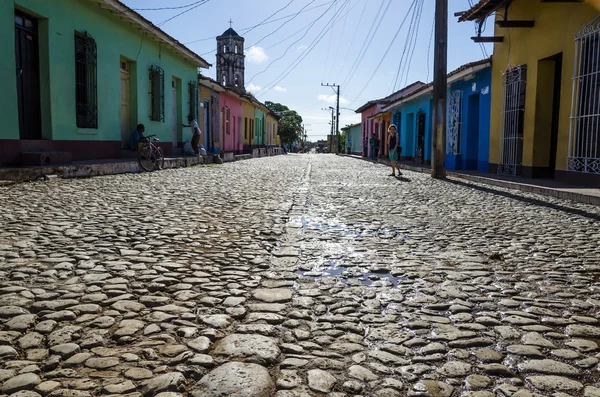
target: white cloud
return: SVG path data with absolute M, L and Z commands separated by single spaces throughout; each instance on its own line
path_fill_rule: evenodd
M 246 52 L 246 60 L 251 63 L 260 64 L 261 64 L 265 62 L 270 58 L 268 56 L 262 47 L 252 46 Z
M 317 97 L 318 102 L 319 101 L 324 102 L 328 104 L 335 104 L 338 97 L 334 94 L 329 95 L 321 94 Z M 342 105 L 346 105 L 350 103 L 351 102 L 342 96 L 340 96 L 340 104 Z
M 298 52 L 304 52 L 308 47 L 308 46 L 303 44 L 303 45 L 298 46 L 297 49 Z
M 259 86 L 252 83 L 250 83 L 250 84 L 246 86 L 246 90 L 252 93 L 254 93 L 259 91 L 263 88 Z
M 276 86 L 274 89 L 275 91 L 282 92 L 287 92 L 287 88 L 284 88 L 280 86 Z

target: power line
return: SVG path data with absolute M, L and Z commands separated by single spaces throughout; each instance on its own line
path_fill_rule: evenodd
M 338 0 L 335 0 L 335 2 L 327 8 L 327 10 L 323 13 L 308 26 L 308 30 L 297 40 L 289 46 L 286 49 L 282 55 L 271 62 L 269 64 L 265 69 L 255 74 L 248 82 L 249 83 L 257 76 L 265 72 L 276 62 L 284 57 L 287 53 L 291 47 L 299 42 L 307 35 L 310 30 L 320 19 L 324 17 Z
M 365 12 L 368 2 L 367 0 L 364 0 L 365 2 L 363 9 L 361 13 L 360 18 L 356 26 L 360 26 L 365 14 Z M 339 78 L 342 69 L 345 65 L 348 56 L 350 52 L 351 51 L 347 51 L 343 61 L 342 63 L 342 67 L 340 71 L 336 77 L 336 79 Z M 351 49 L 355 40 L 356 36 L 358 32 L 358 29 L 354 29 L 354 33 L 351 41 L 349 47 L 349 49 Z M 338 51 L 343 38 L 344 37 L 340 37 L 340 42 L 338 45 Z M 336 49 L 336 53 L 337 55 L 337 51 Z
M 396 74 L 393 84 L 391 88 L 391 92 L 395 91 L 399 77 L 402 73 L 402 69 L 404 68 L 406 59 L 405 60 L 405 56 L 410 49 L 414 32 L 413 27 L 416 14 L 416 8 L 413 13 L 405 42 Z M 409 11 L 410 13 L 410 8 Z
M 344 37 L 345 29 L 349 13 L 347 13 L 344 18 L 344 22 L 342 28 L 342 32 L 340 35 L 340 39 L 338 42 L 338 46 L 337 46 L 333 61 L 333 68 L 335 68 L 335 66 L 337 59 L 338 54 L 341 44 L 342 41 Z M 331 76 L 331 73 L 328 75 Z M 332 33 L 333 35 L 333 31 L 332 29 Z
M 159 23 L 157 26 L 160 27 L 180 16 L 197 8 L 209 2 L 211 0 L 201 0 L 200 2 L 196 3 L 196 5 L 178 14 Z
M 296 14 L 292 14 L 288 15 L 265 22 L 261 26 L 277 22 L 278 21 L 295 16 L 297 16 L 297 12 Z M 319 8 L 323 7 L 338 0 L 332 0 L 325 3 L 306 9 L 301 12 L 307 12 Z M 203 41 L 212 40 L 217 39 L 215 38 L 219 36 L 212 36 L 208 37 L 183 43 L 185 45 Z M 247 32 L 254 27 L 248 27 L 238 30 L 242 34 L 248 33 Z M 257 27 L 260 25 L 254 25 Z
M 421 18 L 422 14 L 422 9 L 424 4 L 424 0 L 421 0 L 421 5 L 418 9 L 417 21 L 416 28 L 414 33 L 414 37 L 412 49 L 410 52 L 410 54 L 407 65 L 406 70 L 406 74 L 405 76 L 403 85 L 406 86 L 408 79 L 410 71 L 410 67 L 412 63 L 413 56 L 416 48 L 417 41 Z
M 333 29 L 331 29 L 330 33 L 330 37 L 328 47 L 326 53 L 325 66 L 323 69 L 323 74 L 321 80 L 322 81 L 324 79 L 328 64 L 329 56 L 330 49 L 333 36 Z M 334 15 L 335 13 L 336 9 L 335 11 L 334 9 Z
M 429 75 L 431 71 L 430 64 L 430 55 L 434 32 L 435 24 L 435 17 L 432 22 L 432 26 L 431 31 L 428 48 L 427 59 L 427 75 L 426 82 L 429 82 Z
M 132 10 L 139 11 L 148 11 L 169 10 L 173 10 L 187 8 L 195 5 L 203 1 L 204 0 L 200 0 L 186 5 L 174 7 L 169 7 L 149 8 L 132 8 Z
M 401 23 L 398 28 L 395 34 L 389 44 L 381 59 L 377 65 L 374 71 L 371 75 L 367 82 L 360 91 L 359 97 L 362 93 L 370 83 L 385 59 L 395 41 L 399 34 L 407 19 L 412 8 L 416 5 L 419 0 L 413 0 L 408 10 L 406 15 Z
M 276 81 L 269 84 L 267 86 L 271 85 L 271 87 L 266 91 L 261 94 L 264 94 L 269 91 L 277 85 L 281 80 L 289 75 L 310 53 L 322 39 L 325 35 L 329 29 L 333 28 L 337 22 L 333 22 L 329 28 L 325 27 L 313 41 L 309 46 L 307 50 L 300 56 L 281 74 L 276 79 Z M 350 0 L 345 0 L 344 5 L 339 9 L 340 13 Z M 356 3 L 355 6 L 349 9 L 348 12 L 351 12 L 352 10 L 358 3 Z M 332 21 L 333 21 L 336 15 L 332 16 Z M 266 86 L 262 89 L 258 91 L 261 91 L 266 88 Z
M 294 19 L 309 5 L 315 2 L 317 0 L 312 0 L 296 13 L 293 17 L 286 21 L 277 28 L 277 29 L 270 33 L 265 36 L 258 41 L 254 43 L 251 47 L 257 45 L 265 39 L 269 37 L 274 34 L 282 28 L 288 23 Z
M 378 31 L 385 16 L 391 4 L 391 0 L 389 0 L 385 9 L 381 14 L 381 18 L 378 17 L 385 3 L 385 0 L 383 0 L 381 4 L 374 23 L 376 26 L 370 38 L 368 37 L 372 30 L 370 30 L 363 45 L 364 52 L 360 53 L 353 66 L 353 68 L 342 84 L 347 87 L 352 79 L 370 46 L 370 45 Z M 380 20 L 377 22 L 378 18 Z M 370 27 L 373 28 L 373 26 Z
M 285 9 L 295 1 L 296 0 L 290 0 L 290 2 L 283 7 L 279 9 L 275 12 L 266 18 L 258 24 L 255 25 L 249 29 L 245 32 L 243 33 L 247 33 L 255 29 L 255 28 L 260 26 L 274 16 Z

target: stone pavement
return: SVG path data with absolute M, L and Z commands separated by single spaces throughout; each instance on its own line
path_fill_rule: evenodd
M 80 397 L 102 395 L 177 397 L 430 396 L 557 396 L 600 396 L 600 322 L 599 318 L 600 290 L 595 284 L 600 274 L 600 211 L 599 207 L 465 182 L 436 181 L 424 174 L 407 171 L 402 179 L 390 178 L 386 167 L 332 155 L 288 155 L 227 164 L 74 180 L 55 180 L 0 187 L 0 395 Z

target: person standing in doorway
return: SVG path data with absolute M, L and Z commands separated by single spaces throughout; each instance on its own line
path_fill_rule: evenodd
M 195 154 L 198 155 L 200 154 L 199 148 L 199 144 L 201 135 L 201 131 L 197 122 L 194 118 L 193 115 L 189 114 L 187 118 L 188 118 L 189 125 L 182 125 L 185 127 L 191 127 L 192 131 L 192 138 L 191 142 L 192 148 Z
M 399 168 L 397 163 L 401 149 L 399 146 L 399 135 L 397 131 L 397 127 L 393 124 L 391 124 L 388 129 L 389 138 L 388 140 L 389 144 L 388 149 L 389 147 L 389 157 L 391 162 L 392 172 L 391 176 L 396 176 L 396 169 L 398 173 L 398 176 L 402 175 Z
M 371 160 L 375 162 L 377 158 L 378 146 L 378 140 L 375 133 L 372 133 L 370 140 L 369 138 L 369 142 L 371 153 Z

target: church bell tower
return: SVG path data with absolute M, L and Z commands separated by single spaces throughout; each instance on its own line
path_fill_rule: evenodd
M 216 77 L 217 81 L 226 87 L 241 92 L 245 92 L 244 73 L 245 67 L 244 42 L 244 38 L 240 36 L 230 27 L 222 35 L 217 37 L 216 72 Z

